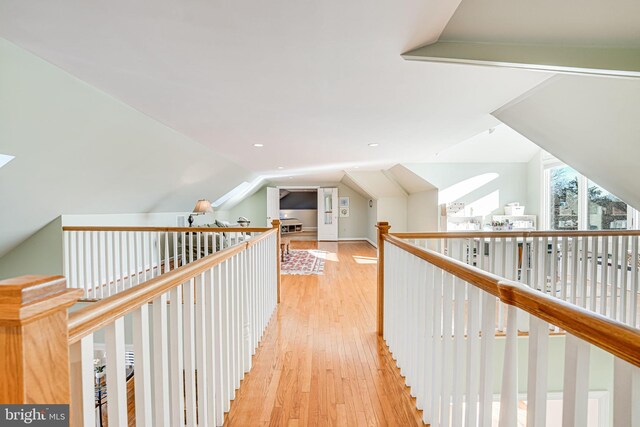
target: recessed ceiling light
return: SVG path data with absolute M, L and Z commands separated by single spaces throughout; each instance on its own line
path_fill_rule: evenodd
M 278 166 L 277 169 L 280 170 L 284 169 L 284 167 L 282 166 Z
M 360 167 L 358 166 L 354 166 L 354 169 L 358 169 Z
M 368 146 L 371 147 L 377 147 L 380 145 L 377 143 L 369 143 Z
M 264 147 L 264 144 L 258 143 L 253 144 L 254 147 Z

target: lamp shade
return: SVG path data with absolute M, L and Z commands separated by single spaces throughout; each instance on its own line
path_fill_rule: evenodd
M 198 200 L 194 208 L 193 209 L 193 213 L 209 213 L 213 212 L 213 209 L 211 203 L 207 200 L 203 199 L 199 199 L 201 200 Z

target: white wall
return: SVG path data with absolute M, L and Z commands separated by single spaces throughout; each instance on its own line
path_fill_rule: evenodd
M 377 200 L 373 199 L 367 200 L 367 238 L 373 245 L 377 247 L 377 230 L 376 225 L 378 220 L 377 211 Z M 371 201 L 371 206 L 369 206 L 369 200 Z
M 438 231 L 439 223 L 438 194 L 438 190 L 430 190 L 421 192 L 410 194 L 407 203 L 407 231 L 414 232 Z
M 58 217 L 3 256 L 0 260 L 0 279 L 4 279 L 31 274 L 54 275 L 63 275 L 63 238 L 61 217 Z
M 231 223 L 235 223 L 240 216 L 243 216 L 251 221 L 250 226 L 261 227 L 271 226 L 271 224 L 266 224 L 267 220 L 267 208 L 266 210 L 267 191 L 265 186 L 250 196 L 240 202 L 227 211 L 221 211 L 220 215 L 226 217 Z
M 539 216 L 538 217 L 538 228 L 541 229 L 545 226 L 542 222 L 542 211 L 544 204 L 542 198 L 544 193 L 543 188 L 543 174 L 542 155 L 543 151 L 539 150 L 537 154 L 527 163 L 527 191 L 528 195 L 527 204 L 527 213 Z
M 405 165 L 411 170 L 436 186 L 439 192 L 439 203 L 443 203 L 443 199 L 447 194 L 455 196 L 445 201 L 457 201 L 476 206 L 474 215 L 497 214 L 503 214 L 505 205 L 514 201 L 529 206 L 528 183 L 528 163 L 424 163 Z M 531 210 L 527 208 L 524 213 L 530 214 Z
M 395 197 L 382 197 L 377 200 L 377 221 L 387 221 L 391 227 L 391 232 L 407 232 L 407 216 L 408 198 L 404 196 L 397 196 Z
M 72 214 L 181 211 L 192 209 L 198 198 L 214 200 L 243 181 L 251 181 L 253 174 L 192 140 L 5 40 L 0 38 L 0 152 L 16 157 L 0 170 L 0 256 L 62 214 Z
M 339 226 L 338 233 L 339 239 L 350 239 L 348 238 L 358 239 L 367 238 L 368 216 L 368 199 L 366 199 L 355 190 L 340 182 L 338 185 L 338 197 L 349 197 L 349 205 L 350 213 L 349 217 L 339 217 Z

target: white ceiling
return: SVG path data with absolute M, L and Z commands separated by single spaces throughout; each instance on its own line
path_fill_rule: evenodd
M 505 124 L 500 124 L 468 139 L 443 150 L 428 159 L 428 163 L 500 163 L 529 162 L 541 148 Z
M 76 2 L 69 0 L 55 1 L 0 0 L 0 35 L 259 175 L 278 176 L 315 174 L 314 181 L 355 165 L 380 168 L 406 161 L 423 161 L 434 153 L 491 127 L 496 123 L 489 113 L 547 78 L 548 74 L 517 70 L 501 70 L 440 64 L 428 65 L 403 61 L 402 52 L 437 39 L 459 2 L 408 0 L 375 4 L 365 1 L 282 2 L 160 1 L 153 4 L 121 0 Z M 264 143 L 264 148 L 252 148 L 253 143 Z M 376 149 L 367 146 L 373 142 L 381 144 Z

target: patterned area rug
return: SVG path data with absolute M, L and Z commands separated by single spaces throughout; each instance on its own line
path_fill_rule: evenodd
M 300 275 L 323 274 L 325 260 L 327 252 L 313 249 L 311 250 L 290 250 L 289 254 L 285 253 L 284 262 L 281 263 L 281 274 Z

